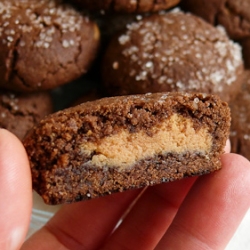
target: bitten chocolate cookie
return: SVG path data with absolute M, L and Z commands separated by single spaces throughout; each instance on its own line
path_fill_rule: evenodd
M 222 28 L 215 28 L 198 17 L 176 10 L 171 12 L 162 14 L 155 14 L 133 23 L 127 26 L 126 30 L 120 33 L 113 38 L 108 47 L 104 57 L 102 71 L 103 79 L 104 83 L 110 94 L 114 95 L 118 95 L 168 91 L 199 92 L 218 94 L 223 100 L 228 101 L 233 98 L 240 88 L 243 69 L 241 50 L 240 46 L 229 39 Z
M 186 0 L 182 2 L 182 7 L 186 10 L 191 12 L 203 18 L 210 23 L 214 25 L 218 25 L 219 24 L 224 26 L 230 38 L 238 41 L 243 47 L 243 54 L 245 62 L 246 67 L 250 69 L 250 53 L 249 55 L 250 47 L 250 0 L 243 0 L 239 1 L 233 0 L 209 0 L 211 1 L 203 0 Z M 248 44 L 245 40 L 249 40 Z
M 27 94 L 20 94 L 8 91 L 1 90 L 0 97 L 0 127 L 8 130 L 16 135 L 19 139 L 23 139 L 27 132 L 37 123 L 48 114 L 52 113 L 52 101 L 49 93 L 43 92 L 39 93 Z
M 8 0 L 3 0 L 0 4 L 0 74 L 2 78 L 0 86 L 7 89 L 26 92 L 30 91 L 50 89 L 69 82 L 86 72 L 95 56 L 99 40 L 99 32 L 97 26 L 86 16 L 82 15 L 67 5 L 62 4 L 60 0 L 43 0 L 39 1 L 27 0 L 20 1 Z
M 245 76 L 244 83 L 241 91 L 238 95 L 233 102 L 230 103 L 231 112 L 232 116 L 232 121 L 230 137 L 231 143 L 231 152 L 241 154 L 250 160 L 250 109 L 249 111 L 250 103 L 250 71 L 246 71 Z
M 179 0 L 163 0 L 159 1 L 151 0 L 101 0 L 73 0 L 72 2 L 76 3 L 79 6 L 85 9 L 94 10 L 99 10 L 97 11 L 104 10 L 130 13 L 135 12 L 154 12 L 160 10 L 168 9 L 176 5 L 181 1 Z
M 165 93 L 154 93 L 156 94 L 137 95 L 106 98 L 91 102 L 84 103 L 75 107 L 54 113 L 43 120 L 28 134 L 24 141 L 24 145 L 27 151 L 31 166 L 33 187 L 43 198 L 46 203 L 53 204 L 68 203 L 92 198 L 126 190 L 181 179 L 188 176 L 205 174 L 221 168 L 220 156 L 224 151 L 224 146 L 229 135 L 230 117 L 229 109 L 226 103 L 220 101 L 219 97 L 203 94 Z

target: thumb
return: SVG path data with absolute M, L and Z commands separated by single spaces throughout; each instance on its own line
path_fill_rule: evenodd
M 16 250 L 20 248 L 25 238 L 29 226 L 32 203 L 32 192 L 30 170 L 26 152 L 21 142 L 12 134 L 6 130 L 0 128 L 0 202 L 0 250 Z

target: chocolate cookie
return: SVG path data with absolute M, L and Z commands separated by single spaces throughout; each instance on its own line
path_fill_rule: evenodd
M 0 97 L 0 127 L 8 130 L 15 134 L 19 139 L 23 139 L 27 132 L 37 123 L 48 114 L 52 113 L 52 101 L 49 93 L 43 92 L 39 93 L 27 94 L 20 94 L 8 91 L 1 90 Z
M 238 1 L 232 0 L 209 0 L 211 1 L 203 0 L 186 0 L 182 2 L 182 8 L 204 18 L 205 20 L 214 25 L 218 25 L 219 24 L 225 27 L 226 30 L 230 37 L 237 40 L 250 36 L 250 0 L 242 0 Z
M 241 91 L 235 99 L 234 101 L 230 103 L 231 112 L 232 116 L 232 121 L 230 137 L 231 143 L 231 152 L 240 154 L 244 156 L 250 160 L 250 113 L 249 109 L 250 103 L 250 71 L 246 71 L 245 76 L 244 83 Z
M 104 83 L 110 94 L 117 95 L 167 91 L 200 92 L 218 94 L 223 100 L 228 101 L 233 98 L 240 88 L 243 69 L 241 50 L 240 46 L 232 42 L 226 35 L 222 28 L 215 28 L 198 17 L 176 10 L 171 12 L 162 14 L 155 14 L 144 18 L 127 26 L 126 30 L 120 33 L 113 38 L 108 47 L 104 57 L 102 71 L 103 79 Z
M 68 203 L 92 198 L 126 190 L 181 179 L 188 176 L 205 174 L 221 168 L 220 156 L 224 151 L 224 146 L 229 135 L 230 117 L 229 109 L 226 103 L 220 101 L 219 97 L 203 94 L 171 93 L 154 93 L 156 94 L 137 95 L 106 98 L 91 102 L 87 102 L 77 106 L 52 114 L 40 122 L 27 136 L 24 141 L 24 145 L 27 151 L 30 162 L 34 189 L 41 195 L 46 203 L 53 204 Z
M 85 9 L 103 11 L 109 10 L 108 11 L 124 12 L 128 13 L 137 12 L 137 13 L 142 12 L 154 12 L 160 10 L 168 9 L 176 5 L 181 1 L 179 0 L 162 0 L 158 1 L 152 0 L 101 0 L 73 0 L 72 2 L 76 3 L 79 6 Z
M 223 25 L 225 28 L 230 38 L 238 41 L 243 47 L 243 54 L 245 61 L 246 68 L 250 68 L 250 53 L 249 55 L 250 47 L 250 42 L 246 43 L 246 39 L 250 41 L 250 0 L 239 0 L 241 1 L 233 0 L 209 0 L 211 1 L 203 0 L 186 0 L 182 2 L 182 7 L 186 10 L 191 12 L 203 18 L 210 23 L 214 25 Z
M 82 15 L 67 5 L 63 4 L 58 0 L 43 0 L 39 1 L 27 0 L 20 1 L 8 0 L 3 0 L 0 4 L 0 74 L 2 78 L 0 86 L 7 89 L 21 91 L 25 92 L 30 91 L 50 89 L 69 82 L 86 72 L 95 56 L 99 40 L 99 32 L 97 26 L 86 16 Z

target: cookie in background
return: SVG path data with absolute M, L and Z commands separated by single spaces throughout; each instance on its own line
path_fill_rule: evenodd
M 43 0 L 39 1 L 27 0 L 22 1 L 6 0 L 1 1 L 0 30 L 0 75 L 3 77 L 0 83 L 0 87 L 11 90 L 25 92 L 52 89 L 61 85 L 68 83 L 86 73 L 95 58 L 99 44 L 99 30 L 96 24 L 90 20 L 88 16 L 83 15 L 71 6 L 64 4 L 59 0 Z
M 165 10 L 175 6 L 181 1 L 179 0 L 163 0 L 159 1 L 149 0 L 113 0 L 115 1 L 109 0 L 74 0 L 69 2 L 74 2 L 77 6 L 82 8 L 86 10 L 105 11 L 117 12 L 132 13 L 153 12 L 161 10 Z
M 250 150 L 249 152 L 250 146 L 250 114 L 249 110 L 250 104 L 250 71 L 246 71 L 241 92 L 237 96 L 234 101 L 230 102 L 231 113 L 232 119 L 230 136 L 231 144 L 231 152 L 236 153 L 243 155 L 250 161 Z
M 203 0 L 181 0 L 181 6 L 184 10 L 189 11 L 209 22 L 210 24 L 215 25 L 220 25 L 224 26 L 226 31 L 230 38 L 238 42 L 242 45 L 243 49 L 243 56 L 246 68 L 250 68 L 250 5 L 250 0 L 243 0 L 239 1 L 235 0 L 209 0 L 211 1 Z
M 17 136 L 21 141 L 28 131 L 43 118 L 47 115 L 53 112 L 53 108 L 52 99 L 48 92 L 33 93 L 25 94 L 17 93 L 10 91 L 0 90 L 0 128 L 4 128 L 8 130 Z
M 154 14 L 131 23 L 122 31 L 115 35 L 109 44 L 104 56 L 102 70 L 103 83 L 110 95 L 119 95 L 134 94 L 152 92 L 177 91 L 188 92 L 201 92 L 218 95 L 225 101 L 231 101 L 239 91 L 242 83 L 243 65 L 241 47 L 236 43 L 230 40 L 222 27 L 215 28 L 210 24 L 198 17 L 191 14 L 187 14 L 175 8 L 173 11 Z

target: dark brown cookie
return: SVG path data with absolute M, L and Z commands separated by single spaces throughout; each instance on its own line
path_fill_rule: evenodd
M 2 77 L 0 84 L 3 88 L 25 92 L 30 91 L 50 89 L 69 82 L 86 72 L 95 56 L 98 45 L 99 37 L 99 32 L 97 26 L 86 16 L 82 15 L 67 5 L 62 4 L 60 0 L 43 0 L 39 1 L 27 0 L 22 1 L 6 0 L 1 1 L 0 16 L 0 74 Z
M 238 40 L 250 36 L 250 0 L 209 0 L 211 1 L 203 0 L 184 0 L 182 3 L 182 8 L 204 18 L 205 20 L 214 25 L 220 25 L 224 26 L 227 32 L 232 39 Z
M 211 1 L 203 0 L 182 0 L 182 7 L 186 10 L 191 12 L 203 18 L 210 23 L 214 25 L 220 25 L 224 26 L 230 38 L 238 41 L 243 47 L 243 54 L 245 62 L 245 67 L 250 68 L 250 20 L 250 0 L 209 0 Z
M 232 152 L 240 154 L 244 156 L 250 160 L 250 109 L 249 111 L 250 103 L 250 71 L 246 71 L 245 76 L 244 83 L 241 91 L 238 95 L 233 102 L 230 103 L 231 112 L 232 116 L 232 121 L 230 137 L 231 143 Z
M 101 0 L 73 0 L 72 2 L 76 3 L 79 6 L 85 9 L 102 11 L 109 10 L 107 11 L 124 12 L 129 13 L 138 12 L 136 13 L 143 12 L 154 12 L 156 11 L 168 9 L 176 5 L 181 1 L 179 0 L 162 0 L 158 1 L 152 0 Z
M 218 12 L 222 7 L 226 1 L 227 0 L 212 0 L 208 1 L 204 0 L 182 0 L 180 3 L 181 8 L 185 11 L 189 11 L 195 14 L 196 15 L 201 17 L 213 25 L 217 24 Z
M 0 127 L 8 130 L 15 134 L 19 139 L 23 139 L 27 132 L 37 123 L 48 114 L 52 113 L 52 101 L 49 93 L 43 92 L 39 93 L 27 94 L 20 94 L 8 91 L 1 90 L 0 97 Z
M 92 102 L 88 102 L 53 114 L 40 122 L 27 136 L 24 141 L 24 145 L 27 151 L 31 166 L 33 187 L 43 198 L 45 202 L 51 204 L 68 203 L 92 198 L 126 190 L 181 179 L 185 177 L 208 173 L 221 168 L 220 156 L 224 151 L 224 146 L 229 135 L 230 117 L 229 107 L 216 96 L 201 94 L 173 93 L 154 93 L 156 94 L 137 95 L 106 98 Z
M 240 87 L 243 68 L 241 49 L 239 45 L 232 42 L 226 35 L 222 28 L 215 28 L 198 17 L 176 10 L 171 12 L 162 14 L 155 14 L 144 18 L 127 26 L 125 30 L 114 37 L 111 41 L 104 56 L 102 72 L 104 83 L 110 94 L 115 95 L 134 94 L 152 92 L 170 91 L 199 92 L 218 94 L 223 100 L 228 101 L 234 97 Z

